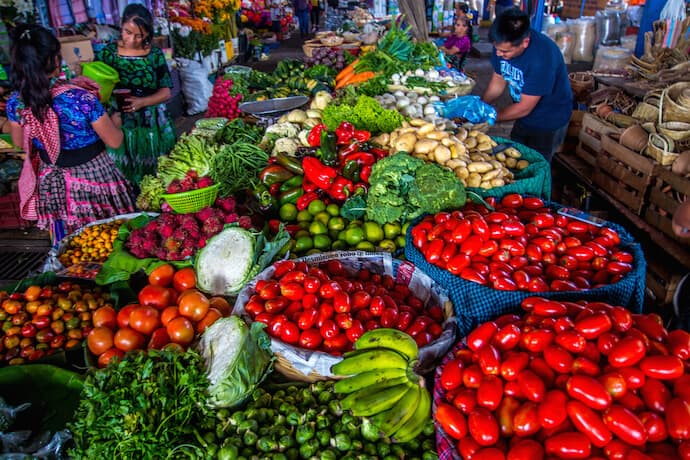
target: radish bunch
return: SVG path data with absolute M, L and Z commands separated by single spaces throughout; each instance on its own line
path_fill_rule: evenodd
M 229 78 L 218 78 L 214 85 L 212 94 L 208 102 L 208 108 L 206 113 L 206 117 L 224 117 L 230 120 L 238 117 L 240 113 L 238 106 L 242 98 L 242 94 L 238 93 L 234 95 L 231 94 L 233 86 L 233 80 Z

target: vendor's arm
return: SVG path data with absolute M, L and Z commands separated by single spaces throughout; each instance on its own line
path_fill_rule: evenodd
M 443 46 L 439 48 L 442 51 L 446 54 L 449 55 L 454 55 L 458 53 L 459 52 L 459 48 L 457 46 L 453 46 L 449 48 Z
M 171 96 L 171 92 L 170 88 L 165 87 L 160 89 L 150 96 L 142 97 L 129 97 L 127 98 L 129 110 L 124 110 L 133 112 L 140 110 L 146 107 L 161 104 L 167 102 Z
M 8 121 L 10 128 L 10 132 L 13 144 L 16 146 L 23 148 L 23 127 L 19 123 L 12 121 Z
M 528 115 L 535 107 L 541 98 L 541 96 L 537 96 L 522 94 L 519 102 L 510 105 L 502 109 L 498 110 L 497 121 L 508 121 L 520 119 Z
M 130 105 L 129 111 L 137 111 L 147 107 L 165 103 L 171 98 L 171 89 L 173 85 L 172 78 L 166 62 L 165 56 L 159 48 L 155 47 L 151 49 L 151 61 L 156 77 L 158 90 L 154 93 L 148 96 L 142 97 L 132 97 L 128 98 Z
M 501 96 L 507 84 L 505 80 L 500 74 L 494 73 L 481 99 L 485 102 L 489 104 L 493 103 L 497 99 Z
M 108 147 L 115 149 L 119 148 L 122 144 L 124 138 L 122 130 L 118 127 L 108 114 L 104 113 L 103 115 L 91 124 L 94 130 Z

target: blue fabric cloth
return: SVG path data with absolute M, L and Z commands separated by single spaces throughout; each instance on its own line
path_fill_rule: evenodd
M 300 36 L 303 38 L 309 35 L 309 9 L 303 10 L 296 10 L 296 15 L 298 19 L 299 24 Z
M 446 287 L 454 307 L 460 336 L 463 337 L 480 324 L 507 313 L 518 312 L 523 299 L 535 295 L 556 300 L 573 301 L 581 300 L 606 302 L 612 305 L 619 305 L 637 313 L 641 312 L 644 303 L 646 263 L 641 247 L 623 227 L 613 223 L 605 224 L 619 232 L 621 248 L 631 253 L 634 258 L 633 270 L 617 283 L 589 290 L 556 292 L 552 291 L 535 293 L 526 291 L 501 291 L 453 276 L 447 271 L 429 263 L 412 242 L 411 231 L 414 225 L 409 226 L 405 248 L 405 258 L 419 268 L 442 286 Z M 551 206 L 556 208 L 561 206 L 551 203 Z
M 636 41 L 635 54 L 638 58 L 644 54 L 644 37 L 646 32 L 653 30 L 653 23 L 659 19 L 662 10 L 666 3 L 666 0 L 646 0 L 644 6 Z
M 499 58 L 493 49 L 491 60 L 495 72 L 506 80 L 513 102 L 519 102 L 523 94 L 542 97 L 534 108 L 527 116 L 520 119 L 525 126 L 542 130 L 555 130 L 569 123 L 572 111 L 573 99 L 566 66 L 562 55 L 556 44 L 546 36 L 536 31 L 531 31 L 529 45 L 522 54 L 509 60 Z
M 71 89 L 53 98 L 53 109 L 58 116 L 60 127 L 61 148 L 70 150 L 84 147 L 90 145 L 99 140 L 99 136 L 94 130 L 91 124 L 105 114 L 105 109 L 94 95 L 82 89 Z M 7 103 L 7 115 L 9 121 L 20 123 L 20 112 L 24 107 L 16 91 L 10 97 Z M 39 140 L 33 139 L 34 146 L 39 149 L 44 149 Z

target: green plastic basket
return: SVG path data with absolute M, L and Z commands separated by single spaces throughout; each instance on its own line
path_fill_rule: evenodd
M 193 213 L 213 204 L 217 197 L 219 189 L 219 184 L 215 184 L 210 186 L 195 190 L 172 194 L 163 194 L 162 197 L 176 213 L 184 214 L 187 213 Z

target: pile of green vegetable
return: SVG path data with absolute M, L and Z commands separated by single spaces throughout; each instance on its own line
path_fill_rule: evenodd
M 433 421 L 429 420 L 423 433 L 416 439 L 408 443 L 394 444 L 379 435 L 378 430 L 365 420 L 343 412 L 331 382 L 318 382 L 309 386 L 285 385 L 267 389 L 257 389 L 252 395 L 252 399 L 243 410 L 234 412 L 223 409 L 216 414 L 218 419 L 214 430 L 210 430 L 202 436 L 207 441 L 206 452 L 216 453 L 219 460 L 242 458 L 256 458 L 278 460 L 298 459 L 349 460 L 369 458 L 394 459 L 420 459 L 429 460 L 438 459 L 435 446 Z
M 458 209 L 465 205 L 466 197 L 466 190 L 453 172 L 434 163 L 427 163 L 404 152 L 400 152 L 380 160 L 374 164 L 369 180 L 369 191 L 366 201 L 366 217 L 380 224 L 410 221 L 426 213 L 434 214 L 442 210 Z
M 401 126 L 404 119 L 402 115 L 396 110 L 392 110 L 384 109 L 374 98 L 364 95 L 360 95 L 354 99 L 350 97 L 341 99 L 339 104 L 332 103 L 326 106 L 322 113 L 322 120 L 328 129 L 333 131 L 344 121 L 348 121 L 354 125 L 357 129 L 364 130 L 374 133 L 389 133 Z

